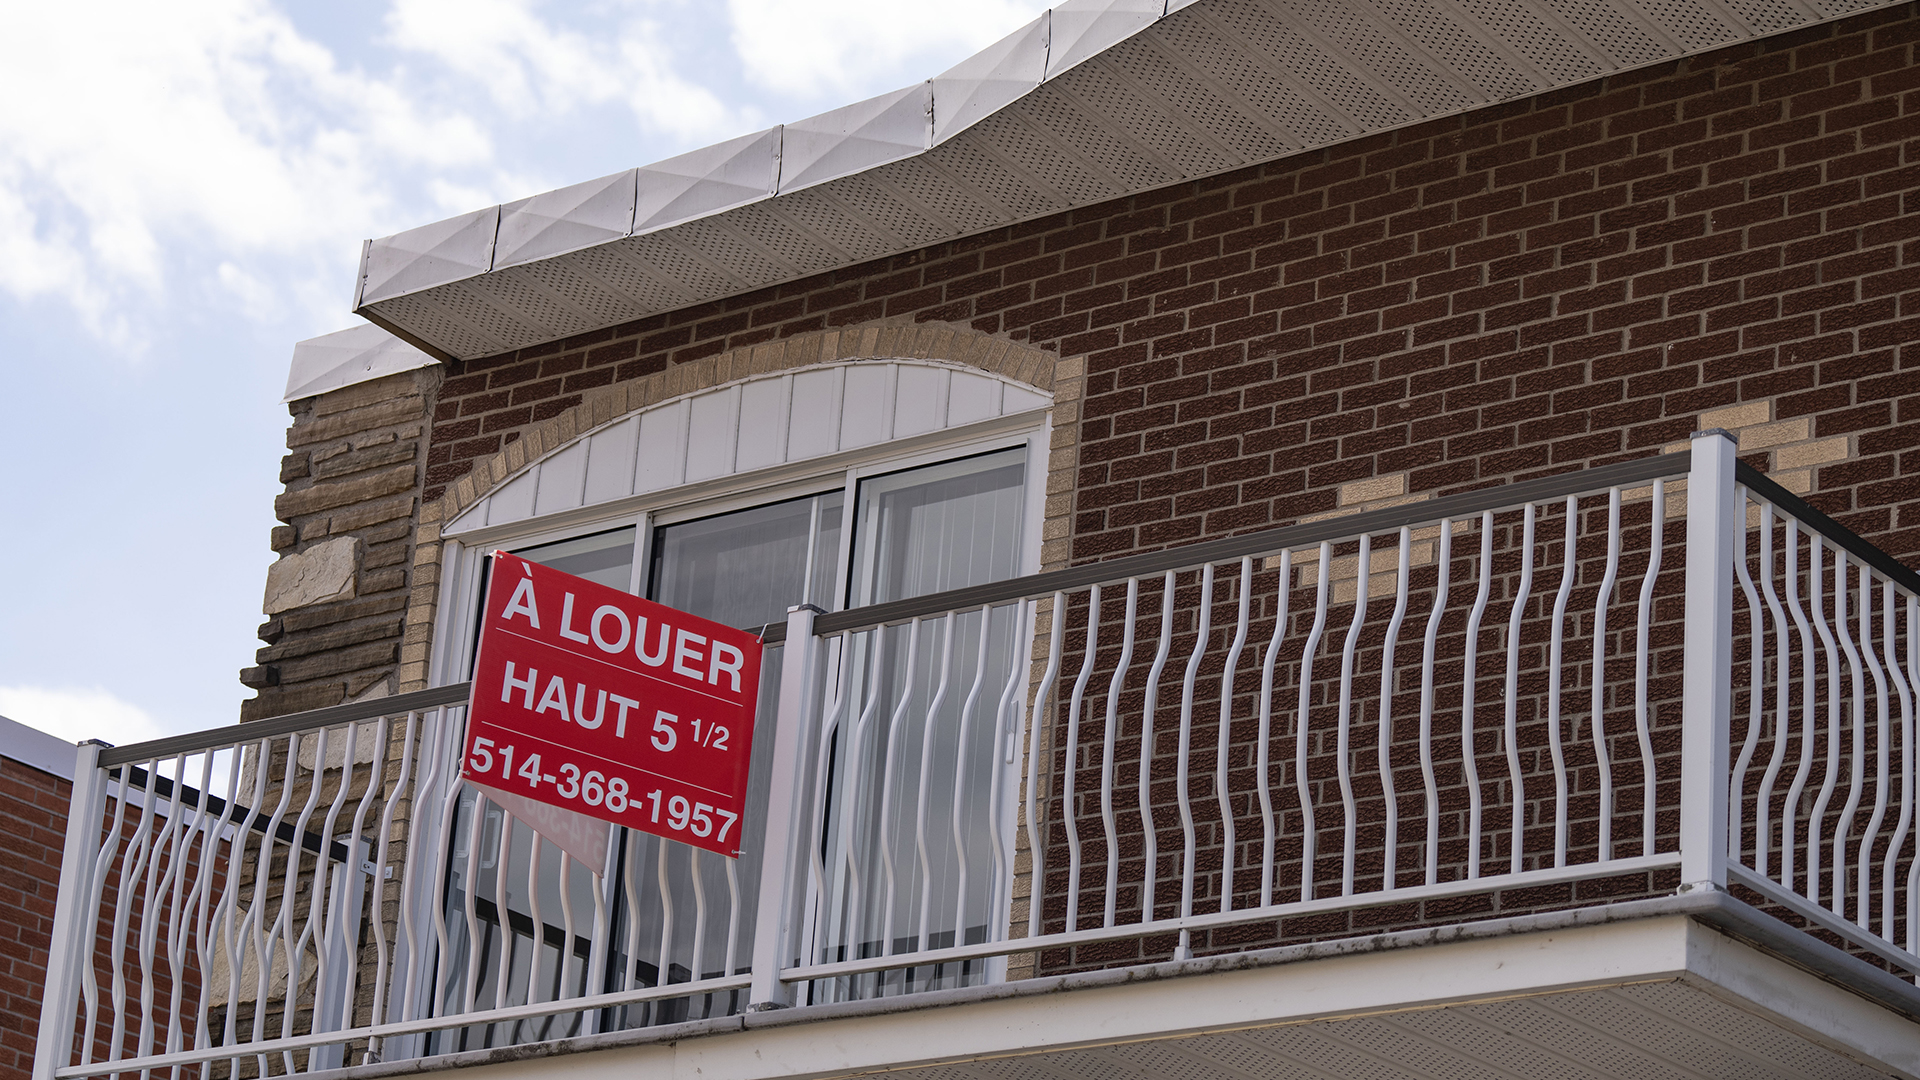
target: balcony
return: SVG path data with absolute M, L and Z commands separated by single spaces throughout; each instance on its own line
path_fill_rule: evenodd
M 799 608 L 773 629 L 747 854 L 735 861 L 642 835 L 557 844 L 458 783 L 465 685 L 124 747 L 81 747 L 35 1078 L 143 1075 L 230 1077 L 345 1071 L 360 1077 L 464 1065 L 520 1075 L 563 1053 L 569 1068 L 630 1075 L 831 1076 L 908 1069 L 939 1076 L 1920 1075 L 1920 863 L 1915 854 L 1915 701 L 1920 679 L 1920 576 L 1735 460 L 1730 440 L 1709 432 L 1678 453 L 834 614 Z

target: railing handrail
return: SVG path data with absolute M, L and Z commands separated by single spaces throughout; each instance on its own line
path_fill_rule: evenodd
M 1836 521 L 1746 463 L 1735 460 L 1735 482 L 1748 488 L 1749 492 L 1771 503 L 1826 537 L 1909 593 L 1920 594 L 1920 574 L 1868 540 Z
M 1470 515 L 1685 474 L 1691 466 L 1691 449 L 1471 491 L 1419 502 L 1270 529 L 842 611 L 816 617 L 815 632 L 822 635 L 903 623 L 919 617 L 1050 595 L 1114 581 L 1192 569 L 1251 556 Z
M 820 615 L 814 632 L 823 635 L 907 622 L 917 617 L 1039 597 L 1121 579 L 1156 575 L 1268 552 L 1496 510 L 1686 473 L 1691 463 L 1691 449 L 1340 517 L 1282 527 Z M 217 746 L 466 702 L 471 684 L 465 681 L 445 686 L 103 749 L 99 761 L 101 767 L 151 760 Z M 1736 462 L 1736 482 L 1816 530 L 1904 589 L 1920 595 L 1920 574 L 1744 462 Z M 768 645 L 785 642 L 785 623 L 765 626 L 761 638 Z
M 816 618 L 815 633 L 822 635 L 906 622 L 917 617 L 1039 597 L 1123 578 L 1151 576 L 1283 549 L 1506 508 L 1685 473 L 1691 465 L 1691 449 L 1471 491 L 1405 505 L 1281 527 L 821 615 Z M 471 684 L 465 681 L 444 686 L 102 749 L 101 768 L 193 752 L 212 747 L 466 702 Z M 1879 550 L 1752 471 L 1761 482 L 1752 487 L 1832 535 L 1842 534 L 1868 550 Z M 758 629 L 762 642 L 771 646 L 785 642 L 786 624 L 778 621 Z M 1881 552 L 1880 562 L 1899 567 Z M 1919 586 L 1920 577 L 1905 571 Z
M 231 744 L 235 745 L 290 733 L 465 703 L 469 697 L 470 681 L 280 716 L 101 749 L 98 763 L 100 768 L 159 759 Z

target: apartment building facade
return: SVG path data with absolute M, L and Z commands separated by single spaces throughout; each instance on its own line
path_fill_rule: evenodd
M 930 82 L 659 163 L 368 242 L 355 304 L 372 325 L 299 345 L 289 381 L 290 430 L 248 724 L 136 747 L 82 751 L 75 821 L 113 805 L 103 837 L 70 829 L 64 883 L 89 899 L 56 931 L 38 1077 L 63 1080 L 155 1067 L 210 1074 L 591 1071 L 742 1076 L 1920 1075 L 1914 723 L 1920 688 L 1920 392 L 1912 375 L 1920 333 L 1920 8 L 1787 2 L 1334 4 L 1071 2 Z M 458 780 L 487 554 L 498 549 L 757 634 L 768 647 L 740 859 L 624 828 L 581 839 Z

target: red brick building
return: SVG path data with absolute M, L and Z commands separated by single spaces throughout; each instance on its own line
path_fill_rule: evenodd
M 659 163 L 368 242 L 355 302 L 371 326 L 300 344 L 289 383 L 290 431 L 249 721 L 285 780 L 221 796 L 318 835 L 282 872 L 313 883 L 313 936 L 260 912 L 253 992 L 236 979 L 222 1005 L 283 1000 L 311 942 L 314 1010 L 281 1033 L 288 1069 L 513 1066 L 516 1055 L 579 1052 L 579 1068 L 834 1076 L 891 1068 L 933 1075 L 1534 1075 L 1913 1075 L 1920 1074 L 1914 712 L 1920 708 L 1920 381 L 1920 10 L 1912 4 L 1299 4 L 1203 0 L 1066 5 L 929 83 Z M 748 856 L 710 861 L 643 828 L 615 832 L 601 862 L 563 863 L 538 814 L 457 784 L 486 553 L 499 548 L 778 642 L 756 728 Z M 102 766 L 219 751 L 239 734 L 105 754 Z

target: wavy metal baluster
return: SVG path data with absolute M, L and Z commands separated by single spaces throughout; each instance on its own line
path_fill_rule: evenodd
M 1749 660 L 1748 664 L 1749 704 L 1747 729 L 1728 789 L 1728 858 L 1735 863 L 1742 863 L 1744 848 L 1744 826 L 1745 780 L 1757 748 L 1763 721 L 1765 660 L 1762 605 L 1750 573 L 1742 534 L 1738 556 L 1734 561 L 1738 582 L 1747 601 L 1749 616 Z M 1743 486 L 1736 489 L 1736 506 L 1748 506 L 1748 493 Z M 1757 835 L 1756 850 L 1763 846 L 1765 841 Z
M 1818 591 L 1811 596 L 1816 628 L 1827 655 L 1828 673 L 1826 768 L 1820 791 L 1810 815 L 1808 849 L 1808 898 L 1819 904 L 1820 873 L 1826 810 L 1837 787 L 1841 750 L 1842 668 L 1839 661 L 1835 627 L 1844 628 L 1846 603 L 1845 560 L 1841 549 L 1832 548 L 1834 584 L 1833 613 L 1830 621 Z M 1823 584 L 1819 566 L 1819 551 L 1827 546 L 1817 534 L 1810 538 L 1813 546 L 1812 565 L 1814 581 Z M 1832 886 L 1840 887 L 1838 860 L 1830 870 Z M 1839 914 L 1837 891 L 1830 890 L 1834 908 Z
M 372 885 L 372 925 L 376 947 L 376 963 L 369 1023 L 383 1022 L 389 989 L 388 984 L 390 962 L 384 908 L 393 822 L 400 801 L 409 794 L 417 754 L 425 751 L 425 738 L 416 741 L 420 726 L 419 711 L 409 711 L 399 757 L 400 771 L 385 800 L 379 826 Z M 363 1064 L 380 1061 L 382 1040 L 376 1036 L 370 1039 Z M 419 790 L 413 788 L 409 816 L 418 820 L 422 810 Z M 399 890 L 402 918 L 406 919 L 411 905 L 406 904 L 404 887 Z M 418 855 L 411 843 L 404 851 L 409 863 Z M 391 948 L 398 950 L 397 940 Z
M 1094 669 L 1098 645 L 1101 587 L 1096 584 L 1090 588 L 1083 662 L 1069 697 L 1061 807 L 1069 858 L 1065 919 L 1065 932 L 1072 933 L 1078 929 L 1082 852 L 1077 809 L 1080 721 L 1085 690 Z
M 1426 827 L 1424 851 L 1424 885 L 1431 886 L 1438 882 L 1439 844 L 1439 795 L 1433 752 L 1434 685 L 1438 631 L 1447 607 L 1451 582 L 1452 520 L 1444 520 L 1440 523 L 1437 553 L 1438 572 L 1432 608 L 1426 626 L 1423 643 L 1419 735 Z
M 1790 516 L 1788 520 L 1785 546 L 1788 604 L 1795 623 L 1800 632 L 1802 668 L 1801 685 L 1801 751 L 1796 774 L 1789 786 L 1782 812 L 1781 829 L 1781 884 L 1790 889 L 1794 888 L 1799 810 L 1805 788 L 1809 780 L 1817 741 L 1816 697 L 1817 689 L 1817 656 L 1812 628 L 1801 603 L 1800 591 L 1798 521 Z M 1817 600 L 1819 589 L 1818 544 L 1809 535 L 1807 581 L 1810 594 Z
M 1115 926 L 1120 852 L 1119 854 L 1114 801 L 1114 787 L 1116 743 L 1119 726 L 1118 708 L 1124 681 L 1131 664 L 1135 641 L 1139 578 L 1128 578 L 1121 651 L 1107 693 L 1107 711 L 1103 739 L 1101 798 L 1101 813 L 1106 842 L 1106 863 L 1107 869 L 1103 906 L 1103 927 Z
M 1598 857 L 1601 862 L 1612 861 L 1612 829 L 1615 810 L 1611 761 L 1605 724 L 1607 680 L 1606 673 L 1608 614 L 1618 578 L 1622 546 L 1621 523 L 1621 488 L 1615 487 L 1609 490 L 1606 563 L 1602 581 L 1595 598 L 1590 711 L 1590 722 L 1599 782 Z
M 1235 671 L 1249 632 L 1250 594 L 1252 579 L 1252 559 L 1244 556 L 1241 562 L 1240 587 L 1235 636 L 1225 659 L 1220 686 L 1220 702 L 1216 752 L 1215 791 L 1222 821 L 1222 878 L 1220 912 L 1232 911 L 1234 867 L 1237 860 L 1235 821 L 1229 796 L 1228 769 L 1231 732 L 1231 709 Z
M 1656 804 L 1658 779 L 1651 738 L 1651 710 L 1649 699 L 1650 629 L 1653 591 L 1660 571 L 1664 546 L 1665 480 L 1656 479 L 1653 483 L 1650 513 L 1649 561 L 1642 579 L 1636 618 L 1635 693 L 1635 719 L 1642 776 L 1642 835 L 1641 856 L 1655 854 Z
M 1873 579 L 1864 562 L 1860 567 L 1860 652 L 1873 679 L 1873 698 L 1876 703 L 1875 714 L 1876 751 L 1874 755 L 1873 812 L 1867 819 L 1867 830 L 1860 834 L 1860 850 L 1856 853 L 1854 865 L 1857 878 L 1853 891 L 1856 914 L 1854 921 L 1863 930 L 1871 928 L 1873 921 L 1873 844 L 1880 839 L 1880 827 L 1887 820 L 1887 773 L 1893 748 L 1891 731 L 1892 703 L 1887 700 L 1887 672 L 1873 652 Z M 1855 741 L 1853 759 L 1857 762 L 1865 755 L 1866 747 Z M 1886 603 L 1892 604 L 1893 594 L 1889 590 Z
M 314 854 L 314 876 L 307 913 L 300 936 L 294 948 L 297 954 L 304 955 L 309 942 L 315 945 L 316 966 L 315 987 L 327 985 L 330 959 L 325 930 L 330 897 L 332 893 L 331 848 L 339 815 L 345 805 L 346 795 L 354 770 L 358 734 L 362 723 L 348 722 L 341 776 L 324 820 L 319 839 L 320 850 Z M 311 781 L 316 792 L 323 788 L 327 763 L 325 759 L 316 758 Z M 318 1030 L 320 1022 L 320 1002 L 311 1002 L 312 1016 L 309 1030 Z M 283 1022 L 291 1020 L 295 1009 L 288 1007 Z M 351 871 L 357 874 L 357 855 L 356 862 Z
M 1377 729 L 1377 765 L 1381 780 L 1385 819 L 1382 883 L 1383 892 L 1397 888 L 1398 814 L 1397 793 L 1393 778 L 1391 753 L 1394 734 L 1392 712 L 1396 666 L 1394 660 L 1398 638 L 1407 613 L 1410 591 L 1411 530 L 1404 526 L 1400 529 L 1395 604 L 1383 644 L 1381 667 L 1381 700 Z
M 134 905 L 147 874 L 151 872 L 150 857 L 157 800 L 155 794 L 158 775 L 157 761 L 145 762 L 146 778 L 139 823 L 128 842 L 125 856 L 122 861 L 122 882 L 118 890 L 108 953 L 112 967 L 112 998 L 114 1011 L 108 1061 L 117 1061 L 126 1056 L 126 1041 L 129 1012 L 127 1006 L 127 969 L 128 937 Z M 123 775 L 130 773 L 135 765 L 122 765 Z M 143 965 L 141 971 L 147 970 L 151 965 Z
M 844 926 L 844 943 L 850 955 L 857 955 L 864 924 L 862 900 L 864 878 L 855 846 L 856 810 L 859 804 L 859 780 L 864 770 L 861 764 L 865 760 L 868 732 L 880 698 L 881 671 L 884 665 L 885 627 L 873 630 L 873 649 L 867 697 L 853 731 L 845 770 L 846 782 L 842 804 L 841 840 L 842 866 L 835 874 L 844 872 L 846 884 L 841 918 L 833 918 L 833 926 Z
M 1505 691 L 1505 750 L 1511 788 L 1512 812 L 1509 873 L 1520 873 L 1524 867 L 1525 789 L 1519 754 L 1517 721 L 1520 651 L 1520 631 L 1532 585 L 1535 539 L 1536 507 L 1529 503 L 1524 510 L 1521 575 L 1509 618 Z
M 369 764 L 368 782 L 354 813 L 348 841 L 349 861 L 344 869 L 345 889 L 359 894 L 367 888 L 359 884 L 363 874 L 360 844 L 364 836 L 365 818 L 384 785 L 387 756 L 391 739 L 391 718 L 382 716 L 375 723 L 375 752 Z M 328 909 L 322 937 L 328 942 L 343 941 L 346 973 L 341 980 L 341 1026 L 347 1028 L 354 1027 L 354 1002 L 357 996 L 360 950 L 357 939 L 347 943 L 346 911 L 342 910 L 348 902 L 342 890 L 337 890 L 334 905 Z M 380 904 L 383 889 L 377 866 L 369 884 L 371 888 L 371 907 L 363 909 L 362 918 L 378 927 L 383 921 Z M 343 790 L 347 788 L 353 758 L 349 755 L 342 783 Z M 342 1064 L 351 1064 L 343 1053 Z
M 1342 896 L 1352 896 L 1354 887 L 1357 838 L 1356 804 L 1353 791 L 1350 747 L 1351 737 L 1351 711 L 1356 645 L 1368 608 L 1371 573 L 1371 535 L 1363 534 L 1359 539 L 1359 545 L 1354 613 L 1343 646 L 1340 675 L 1337 738 L 1337 772 L 1343 808 Z
M 1477 692 L 1477 665 L 1481 624 L 1490 599 L 1493 570 L 1493 513 L 1483 512 L 1480 524 L 1481 546 L 1478 573 L 1479 582 L 1475 602 L 1469 614 L 1464 644 L 1461 725 L 1462 762 L 1469 803 L 1467 880 L 1477 880 L 1481 875 L 1483 837 L 1482 828 L 1484 797 L 1479 778 L 1475 732 L 1475 716 Z
M 1847 639 L 1857 644 L 1858 655 L 1851 657 L 1854 689 L 1851 771 L 1849 797 L 1842 815 L 1843 830 L 1838 838 L 1837 870 L 1844 862 L 1852 823 L 1864 796 L 1866 747 L 1865 738 L 1865 700 L 1861 660 L 1865 662 L 1876 686 L 1879 740 L 1877 765 L 1880 777 L 1876 790 L 1875 806 L 1854 858 L 1857 880 L 1854 903 L 1857 925 L 1866 928 L 1870 921 L 1870 892 L 1871 847 L 1883 818 L 1886 805 L 1885 784 L 1887 744 L 1887 703 L 1884 679 L 1871 645 L 1872 595 L 1870 572 L 1862 563 L 1858 568 L 1859 611 L 1857 625 Z
M 1185 919 L 1192 915 L 1197 861 L 1196 832 L 1190 796 L 1190 757 L 1193 710 L 1198 670 L 1204 656 L 1211 633 L 1211 616 L 1214 567 L 1209 563 L 1203 567 L 1196 617 L 1195 644 L 1183 677 L 1180 713 L 1180 731 L 1176 769 L 1177 797 L 1183 829 L 1182 895 L 1180 918 Z M 1190 956 L 1190 932 L 1182 928 L 1173 959 L 1185 959 Z
M 1895 643 L 1897 629 L 1895 585 L 1888 581 L 1883 587 L 1882 618 L 1882 640 L 1885 662 L 1900 703 L 1901 781 L 1901 801 L 1898 821 L 1889 842 L 1881 870 L 1881 937 L 1891 943 L 1898 942 L 1895 926 L 1897 865 L 1913 822 L 1915 775 L 1914 742 L 1915 732 L 1913 670 L 1902 671 Z M 1909 631 L 1909 647 L 1920 645 Z M 1920 606 L 1920 601 L 1909 598 L 1910 608 Z M 1910 952 L 1913 941 L 1906 942 Z
M 172 766 L 173 783 L 164 822 L 150 848 L 145 899 L 141 909 L 141 927 L 138 945 L 140 980 L 140 1017 L 135 1057 L 144 1057 L 151 1053 L 155 1023 L 153 1003 L 158 976 L 154 964 L 162 924 L 178 929 L 166 910 L 169 892 L 184 861 L 177 852 L 186 757 L 184 753 L 175 756 Z M 157 759 L 148 769 L 158 772 Z M 142 1070 L 142 1078 L 148 1076 L 151 1070 Z
M 1274 628 L 1263 657 L 1259 712 L 1259 728 L 1256 751 L 1257 785 L 1262 817 L 1262 874 L 1260 907 L 1272 906 L 1275 869 L 1276 823 L 1272 797 L 1270 756 L 1272 704 L 1276 663 L 1287 626 L 1291 576 L 1291 551 L 1283 550 L 1279 557 Z
M 108 868 L 120 851 L 120 838 L 127 802 L 131 771 L 122 765 L 116 778 L 110 771 L 103 785 L 108 790 L 107 801 L 112 806 L 105 837 L 96 852 L 90 878 L 90 894 L 83 910 L 96 913 L 101 911 Z M 80 982 L 84 1006 L 83 1036 L 78 1041 L 81 1064 L 91 1064 L 100 1021 L 98 1010 L 100 991 L 98 964 L 91 964 Z M 230 872 L 227 887 L 232 888 L 239 875 Z M 112 793 L 117 782 L 118 794 Z M 116 960 L 111 971 L 119 966 Z
M 993 751 L 990 761 L 987 814 L 993 859 L 993 876 L 990 882 L 988 912 L 1010 912 L 1013 886 L 1012 855 L 1007 839 L 1011 829 L 1001 824 L 1006 799 L 1003 790 L 1003 784 L 1016 753 L 1023 701 L 1020 692 L 1022 681 L 1030 676 L 1035 601 L 1020 601 L 1013 606 L 1008 677 L 995 712 Z M 986 933 L 987 940 L 1000 940 L 1011 933 L 1011 918 L 988 917 Z
M 884 905 L 881 915 L 880 956 L 893 953 L 893 926 L 897 891 L 896 868 L 894 860 L 894 797 L 897 775 L 895 754 L 902 744 L 900 729 L 913 695 L 913 683 L 917 668 L 918 642 L 923 619 L 916 617 L 910 622 L 906 666 L 901 681 L 900 698 L 890 717 L 887 732 L 887 744 L 882 757 L 882 789 L 880 811 L 876 831 L 885 884 Z M 884 977 L 876 972 L 876 980 Z
M 1303 844 L 1301 874 L 1301 898 L 1302 902 L 1314 899 L 1316 880 L 1315 868 L 1317 839 L 1314 800 L 1309 781 L 1308 758 L 1310 735 L 1310 708 L 1315 654 L 1326 625 L 1329 581 L 1331 576 L 1331 544 L 1323 541 L 1318 552 L 1314 621 L 1302 649 L 1296 725 L 1295 780 L 1302 816 Z
M 1561 695 L 1563 682 L 1562 671 L 1565 614 L 1576 575 L 1575 553 L 1577 542 L 1578 506 L 1575 496 L 1568 496 L 1565 505 L 1566 528 L 1563 544 L 1563 575 L 1555 601 L 1550 632 L 1548 676 L 1548 718 L 1549 750 L 1554 774 L 1555 798 L 1554 867 L 1566 866 L 1567 838 L 1568 780 L 1563 745 Z
M 1057 591 L 1053 597 L 1050 620 L 1051 625 L 1047 666 L 1032 698 L 1033 706 L 1029 713 L 1029 738 L 1025 787 L 1026 829 L 1030 855 L 1028 937 L 1037 937 L 1041 933 L 1044 893 L 1044 845 L 1038 815 L 1037 794 L 1040 778 L 1041 735 L 1053 686 L 1058 677 L 1065 619 L 1065 594 Z
M 1772 546 L 1774 521 L 1772 504 L 1761 504 L 1760 564 L 1763 569 L 1759 581 L 1772 621 L 1776 660 L 1773 752 L 1762 778 L 1756 802 L 1755 827 L 1755 872 L 1765 879 L 1769 874 L 1769 854 L 1772 842 L 1771 813 L 1773 794 L 1783 764 L 1790 735 L 1789 714 L 1791 680 L 1790 647 L 1785 614 L 1774 581 Z M 1785 806 L 1782 812 L 1791 816 L 1791 806 Z
M 831 688 L 831 696 L 822 715 L 813 771 L 813 788 L 807 844 L 809 881 L 805 916 L 800 924 L 804 928 L 799 955 L 810 963 L 819 961 L 825 956 L 818 938 L 826 931 L 823 923 L 830 918 L 828 911 L 831 902 L 823 849 L 828 824 L 826 816 L 830 795 L 831 763 L 853 676 L 847 660 L 851 657 L 851 632 L 843 632 L 828 643 L 828 684 Z
M 1160 634 L 1155 660 L 1150 667 L 1144 692 L 1140 760 L 1137 788 L 1144 843 L 1144 864 L 1142 902 L 1142 922 L 1150 922 L 1154 919 L 1157 882 L 1157 826 L 1152 809 L 1151 792 L 1151 765 L 1155 753 L 1154 722 L 1158 701 L 1160 679 L 1170 654 L 1175 593 L 1175 573 L 1169 570 L 1164 577 Z
M 970 861 L 966 841 L 964 796 L 968 789 L 967 783 L 972 722 L 984 683 L 988 660 L 989 629 L 991 624 L 991 605 L 984 605 L 979 609 L 980 627 L 976 646 L 975 675 L 962 704 L 956 745 L 961 749 L 957 755 L 956 772 L 949 816 L 949 830 L 954 849 L 957 869 L 955 892 L 955 946 L 966 944 L 966 903 L 970 872 Z M 997 773 L 998 746 L 989 758 L 989 773 Z M 990 798 L 989 813 L 994 805 Z
M 943 617 L 943 631 L 940 674 L 937 687 L 925 711 L 921 734 L 922 744 L 917 783 L 915 842 L 919 868 L 920 894 L 916 948 L 923 951 L 927 948 L 929 922 L 931 915 L 932 872 L 926 829 L 933 768 L 932 753 L 935 731 L 935 719 L 945 698 L 950 679 L 954 633 L 958 617 L 958 612 L 949 612 Z M 965 757 L 965 744 L 956 742 L 956 767 Z M 959 944 L 960 933 L 957 929 L 955 944 Z

